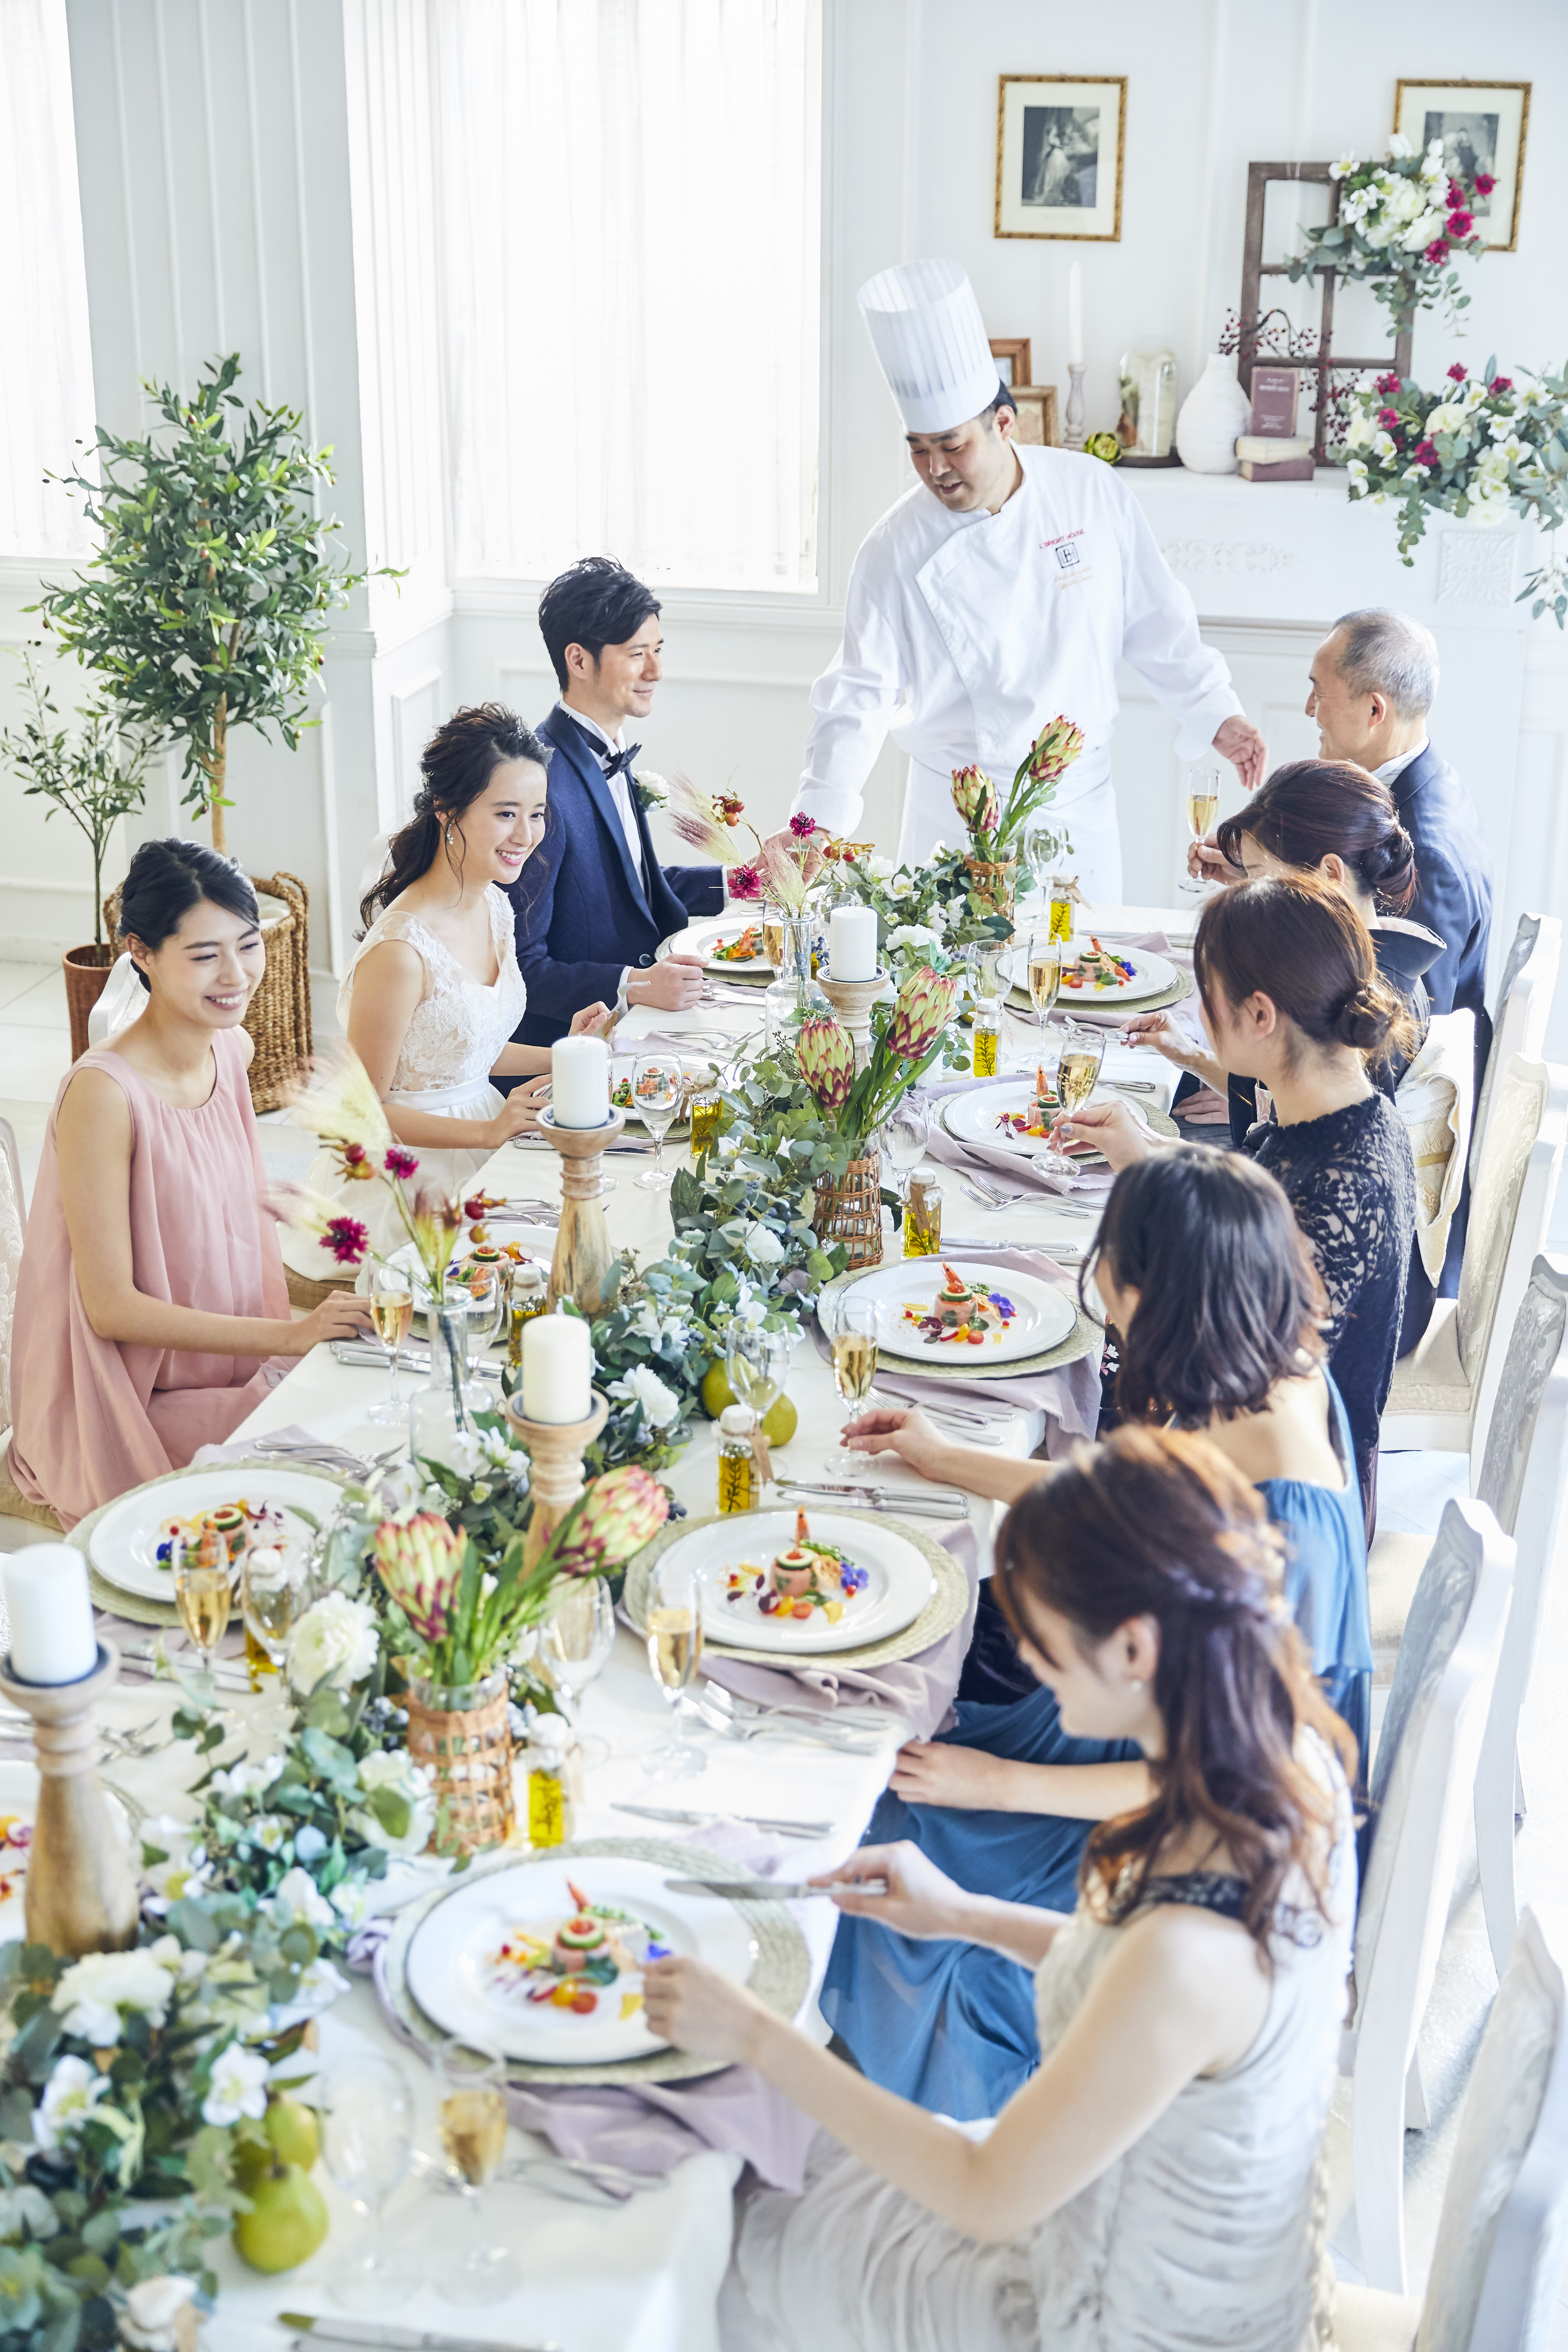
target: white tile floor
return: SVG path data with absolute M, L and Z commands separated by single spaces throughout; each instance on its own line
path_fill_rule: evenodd
M 1426 2276 L 1464 2091 L 1497 1984 L 1480 1907 L 1473 1843 L 1467 1838 L 1431 2003 L 1420 2036 L 1421 2059 L 1432 2119 L 1427 2130 L 1406 2133 L 1406 2220 L 1411 2291 L 1418 2292 Z M 1549 1602 L 1532 1690 L 1521 1729 L 1521 1752 L 1530 1809 L 1519 1832 L 1518 1872 L 1521 1901 L 1568 1903 L 1568 1753 L 1559 1726 L 1557 1696 L 1568 1680 L 1568 1577 L 1559 1574 Z M 68 1059 L 68 1025 L 61 972 L 34 964 L 0 961 L 0 1110 L 16 1127 L 30 1195 L 47 1114 Z M 1445 1502 L 1466 1492 L 1466 1457 L 1438 1453 L 1384 1456 L 1380 1472 L 1380 1524 L 1387 1528 L 1435 1532 Z M 1350 2196 L 1349 2085 L 1341 2084 L 1331 2124 L 1331 2244 L 1342 2276 L 1361 2277 Z M 300 1135 L 276 1113 L 262 1121 L 264 1155 L 274 1174 L 302 1176 L 311 1156 Z M 31 1526 L 0 1517 L 0 1552 L 47 1538 Z M 1568 1251 L 1568 1188 L 1563 1189 L 1552 1235 L 1552 1249 Z M 1558 2305 L 1550 2352 L 1568 2352 L 1567 2295 Z

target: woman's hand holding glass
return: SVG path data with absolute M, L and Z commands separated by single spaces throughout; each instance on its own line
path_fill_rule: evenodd
M 1090 1145 L 1102 1153 L 1112 1170 L 1117 1172 L 1138 1159 L 1145 1158 L 1168 1146 L 1167 1139 L 1156 1138 L 1124 1101 L 1091 1103 L 1072 1116 L 1060 1116 L 1053 1125 L 1051 1140 L 1054 1147 L 1061 1140 L 1078 1140 Z
M 889 1407 L 878 1405 L 871 1408 L 846 1425 L 841 1441 L 846 1449 L 867 1455 L 891 1454 L 933 1483 L 949 1483 L 951 1458 L 955 1449 L 944 1439 L 930 1417 L 918 1406 Z

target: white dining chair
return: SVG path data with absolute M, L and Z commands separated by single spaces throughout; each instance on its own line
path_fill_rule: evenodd
M 1568 1068 L 1511 1057 L 1495 1088 L 1495 1107 L 1473 1188 L 1458 1298 L 1436 1299 L 1428 1328 L 1409 1355 L 1397 1360 L 1379 1430 L 1384 1452 L 1431 1449 L 1469 1452 L 1474 1489 L 1507 1339 L 1534 1259 L 1546 1242 L 1568 1128 Z
M 1568 1909 L 1543 1906 L 1524 1911 L 1467 2090 L 1438 2221 L 1433 2263 L 1423 2299 L 1342 2283 L 1334 2294 L 1332 2342 L 1341 2352 L 1547 2352 L 1554 2332 L 1568 2228 Z
M 1471 1139 L 1470 1178 L 1473 1190 L 1498 1077 L 1514 1054 L 1531 1061 L 1542 1056 L 1557 978 L 1561 953 L 1562 926 L 1560 919 L 1531 913 L 1521 914 L 1500 978 L 1494 1015 L 1492 1039 L 1475 1108 Z
M 1370 1778 L 1374 1822 L 1355 1936 L 1353 2021 L 1342 2043 L 1341 2069 L 1352 2076 L 1352 2145 L 1355 2210 L 1363 2270 L 1372 2284 L 1403 2294 L 1405 2287 L 1403 2200 L 1406 2085 L 1415 2058 L 1417 2034 L 1432 1986 L 1510 1604 L 1514 1548 L 1487 1507 L 1471 1500 L 1447 1504 L 1410 1612 Z

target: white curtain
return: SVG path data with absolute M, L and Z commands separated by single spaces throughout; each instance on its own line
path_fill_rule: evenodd
M 0 0 L 0 557 L 29 559 L 76 555 L 86 551 L 89 539 L 79 503 L 44 476 L 74 471 L 93 439 L 92 378 L 64 0 Z
M 805 590 L 815 586 L 819 377 L 820 0 L 444 0 L 436 11 L 443 336 L 456 576 L 547 578 L 585 552 L 612 552 L 651 583 L 731 589 Z

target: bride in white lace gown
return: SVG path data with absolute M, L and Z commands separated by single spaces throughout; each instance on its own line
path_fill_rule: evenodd
M 1057 1695 L 1064 1727 L 1076 1736 L 1137 1740 L 1149 1762 L 1147 1804 L 1095 1828 L 1073 1918 L 967 1893 L 910 1843 L 865 1849 L 828 1878 L 843 1907 L 912 1936 L 968 1937 L 1035 1970 L 1042 2065 L 993 2122 L 955 2126 L 873 2084 L 699 1961 L 657 1960 L 645 1976 L 648 2025 L 684 2050 L 752 2065 L 819 2124 L 800 2196 L 762 2190 L 742 2206 L 720 2317 L 725 2352 L 1316 2352 L 1331 2341 L 1321 2149 L 1335 2070 L 1355 1901 L 1354 1843 L 1337 1727 L 1313 1685 L 1305 1651 L 1279 1604 L 1282 1551 L 1254 1488 L 1202 1437 L 1131 1427 L 1088 1449 L 1015 1504 L 997 1544 L 997 1575 L 1026 1661 Z M 855 1880 L 885 1878 L 882 1896 L 853 1894 Z
M 361 903 L 367 929 L 339 991 L 338 1014 L 350 1044 L 375 1086 L 395 1136 L 418 1157 L 417 1183 L 458 1194 L 501 1143 L 536 1123 L 539 1087 L 520 1087 L 503 1097 L 491 1076 L 541 1076 L 550 1069 L 550 1049 L 510 1042 L 525 1010 L 526 988 L 516 961 L 512 908 L 504 893 L 543 837 L 548 817 L 547 749 L 510 710 L 488 705 L 460 710 L 431 739 L 422 756 L 423 782 L 410 823 L 392 839 L 389 869 Z M 369 1228 L 372 1249 L 390 1252 L 405 1239 L 395 1203 L 383 1186 L 343 1182 L 332 1157 L 321 1154 L 309 1181 Z M 313 1234 L 291 1230 L 283 1238 L 284 1259 L 295 1273 L 317 1280 L 341 1279 L 341 1270 Z M 597 1033 L 609 1019 L 609 1008 L 598 1003 L 575 1013 L 570 1034 Z

